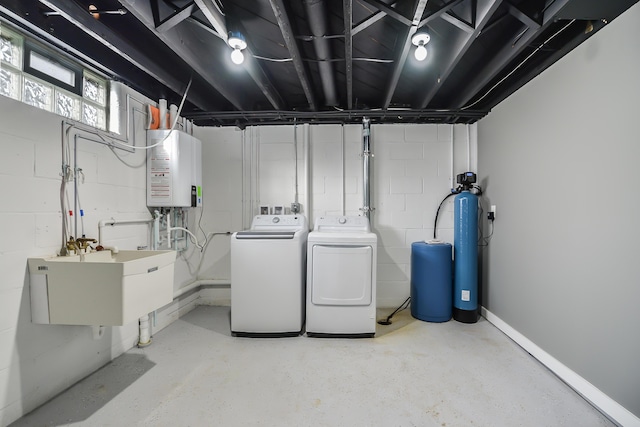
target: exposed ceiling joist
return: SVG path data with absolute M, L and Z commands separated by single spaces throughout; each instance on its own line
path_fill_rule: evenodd
M 475 29 L 473 26 L 448 12 L 442 14 L 441 17 L 444 20 L 450 23 L 460 29 L 468 33 L 473 33 Z
M 523 81 L 528 81 L 536 76 L 580 44 L 598 30 L 606 25 L 602 20 L 598 20 L 591 23 L 594 27 L 592 31 L 588 33 L 581 31 L 562 47 L 556 50 L 546 58 L 530 69 L 519 74 L 516 80 Z M 497 96 L 491 102 L 501 102 L 520 87 L 516 84 L 509 85 L 509 82 L 505 82 L 505 86 L 508 86 Z M 568 22 L 562 31 L 569 30 L 567 29 L 572 24 Z
M 253 53 L 255 50 L 251 41 L 247 39 L 247 45 L 245 59 L 243 65 L 246 70 L 272 106 L 274 109 L 286 109 L 286 104 L 259 61 L 255 60 Z M 236 23 L 235 25 L 237 30 L 243 34 L 247 34 L 247 31 L 242 24 Z
M 441 52 L 442 57 L 438 59 L 439 69 L 439 74 L 430 81 L 424 84 L 429 90 L 420 103 L 420 108 L 426 108 L 449 76 L 455 67 L 465 54 L 485 26 L 497 10 L 503 0 L 478 0 L 477 16 L 475 18 L 476 24 L 476 29 L 470 33 L 460 33 L 453 44 L 453 48 L 446 52 Z
M 352 40 L 353 34 L 352 29 L 352 0 L 343 0 L 343 17 L 345 32 L 345 75 L 347 95 L 347 109 L 351 110 L 353 107 L 353 59 Z
M 366 114 L 378 123 L 472 123 L 485 115 L 492 107 L 640 0 L 427 0 L 364 0 L 98 0 L 42 0 L 63 9 L 74 9 L 77 23 L 71 24 L 60 13 L 32 0 L 0 0 L 0 20 L 26 38 L 98 73 L 113 76 L 151 99 L 166 98 L 174 102 L 191 77 L 193 84 L 181 114 L 200 126 L 239 126 L 292 123 L 357 123 Z M 232 64 L 227 29 L 240 32 L 247 42 L 243 65 Z M 422 63 L 413 57 L 411 38 L 423 28 L 431 35 L 428 59 Z
M 392 18 L 396 19 L 398 21 L 407 26 L 412 26 L 412 21 L 393 8 L 389 5 L 379 0 L 362 0 L 365 2 L 381 11 L 385 13 Z
M 536 30 L 541 26 L 540 22 L 539 22 L 522 11 L 517 7 L 510 3 L 508 3 L 508 7 L 509 13 L 515 17 L 530 28 Z
M 328 35 L 328 25 L 326 16 L 327 12 L 324 0 L 304 0 L 305 9 L 309 20 L 309 24 L 313 38 L 313 43 L 318 62 L 317 66 L 320 74 L 321 83 L 324 95 L 324 105 L 329 106 L 337 106 L 338 102 L 335 83 L 334 68 L 330 42 L 324 37 Z
M 196 72 L 202 77 L 237 109 L 251 108 L 238 89 L 234 88 L 210 71 L 218 66 L 211 56 L 212 47 L 196 35 L 191 26 L 182 25 L 171 28 L 161 33 L 156 31 L 151 9 L 149 2 L 130 0 L 120 0 L 120 2 L 160 39 L 177 54 Z
M 448 3 L 444 5 L 439 9 L 433 12 L 421 20 L 417 28 L 422 28 L 430 22 L 440 17 L 451 9 L 459 4 L 465 0 L 453 0 Z
M 385 17 L 387 14 L 386 12 L 379 10 L 353 27 L 351 31 L 352 35 L 355 35 L 364 30 Z M 389 6 L 394 8 L 397 2 L 392 2 Z
M 462 90 L 460 91 L 460 95 L 453 100 L 452 104 L 462 109 L 472 99 L 478 96 L 481 90 L 485 87 L 503 71 L 507 65 L 523 51 L 535 37 L 551 25 L 554 21 L 555 17 L 571 0 L 555 0 L 544 13 L 541 26 L 535 30 L 524 25 L 523 30 L 528 30 L 513 44 L 505 44 L 492 59 L 486 63 L 485 67 L 477 73 L 475 78 Z
M 196 9 L 196 6 L 194 2 L 190 2 L 165 19 L 159 22 L 155 19 L 159 19 L 159 13 L 157 13 L 157 7 L 155 8 L 154 13 L 154 21 L 156 24 L 156 31 L 163 32 L 173 27 L 191 16 Z
M 212 2 L 212 0 L 195 0 L 195 2 L 199 8 L 205 16 L 209 22 L 218 33 L 226 43 L 228 36 L 225 18 L 215 5 Z
M 103 44 L 135 66 L 141 69 L 178 94 L 182 93 L 187 85 L 189 79 L 179 80 L 143 52 L 136 48 L 126 40 L 96 19 L 86 10 L 74 2 L 56 2 L 48 0 L 39 0 L 42 4 L 57 12 L 68 21 L 72 23 L 96 40 Z M 190 101 L 199 108 L 208 109 L 211 104 L 207 99 L 197 94 L 192 94 Z
M 412 44 L 411 40 L 414 34 L 417 32 L 418 26 L 426 8 L 427 4 L 427 0 L 418 0 L 416 5 L 412 24 L 408 30 L 403 44 L 395 62 L 395 66 L 390 80 L 386 90 L 382 108 L 386 110 L 390 104 L 396 89 L 402 70 L 404 66 Z
M 317 105 L 310 79 L 304 65 L 300 51 L 295 38 L 291 24 L 289 20 L 283 0 L 269 0 L 280 29 L 287 48 L 290 54 L 294 66 L 310 108 L 317 111 Z

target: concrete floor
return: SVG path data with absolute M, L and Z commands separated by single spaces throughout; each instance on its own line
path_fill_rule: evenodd
M 229 307 L 200 306 L 155 336 L 151 347 L 131 350 L 49 402 L 16 422 L 13 426 L 293 426 L 593 426 L 613 426 L 611 422 L 523 350 L 484 319 L 471 326 L 452 321 L 441 324 L 428 323 L 412 319 L 408 310 L 397 314 L 391 326 L 379 326 L 375 339 L 329 339 L 300 337 L 276 339 L 233 338 L 229 331 Z M 390 311 L 381 312 L 380 317 L 386 317 Z

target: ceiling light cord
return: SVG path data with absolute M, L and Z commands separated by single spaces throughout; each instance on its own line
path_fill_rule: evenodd
M 460 108 L 460 110 L 466 110 L 475 106 L 489 95 L 492 91 L 513 74 L 523 65 L 534 55 L 545 46 L 549 42 L 558 35 L 575 22 L 575 19 L 572 19 L 569 23 L 564 26 L 552 35 L 542 43 L 530 54 L 522 61 L 510 72 L 496 83 L 481 97 L 473 103 L 466 106 Z

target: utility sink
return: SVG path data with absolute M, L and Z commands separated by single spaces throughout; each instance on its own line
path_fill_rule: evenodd
M 173 301 L 173 289 L 174 265 L 177 254 L 173 251 L 120 251 L 116 253 L 107 250 L 64 257 L 32 258 L 28 259 L 30 282 L 32 317 L 33 323 L 79 325 L 125 325 Z

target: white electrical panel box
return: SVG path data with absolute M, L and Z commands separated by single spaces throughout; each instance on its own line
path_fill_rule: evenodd
M 202 150 L 201 141 L 186 133 L 178 130 L 147 130 L 147 146 L 159 145 L 147 150 L 147 207 L 202 207 L 202 163 L 201 156 Z

